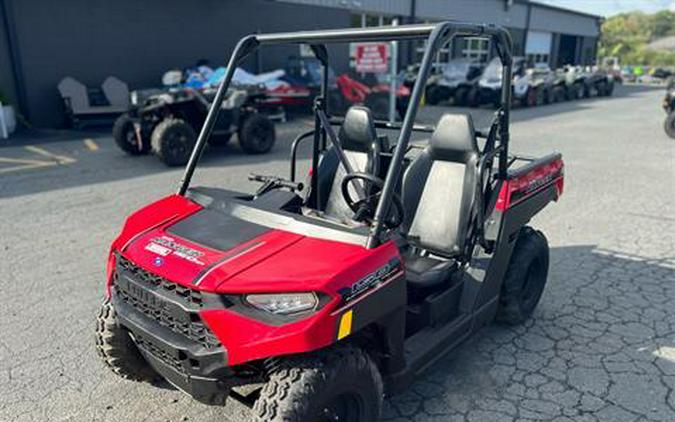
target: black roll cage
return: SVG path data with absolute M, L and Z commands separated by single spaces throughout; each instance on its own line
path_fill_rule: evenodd
M 366 247 L 373 248 L 379 245 L 385 219 L 400 175 L 404 157 L 408 149 L 411 132 L 414 128 L 414 122 L 435 55 L 441 47 L 456 37 L 482 37 L 491 39 L 502 62 L 502 81 L 501 106 L 496 117 L 499 129 L 498 174 L 499 179 L 506 179 L 508 164 L 509 127 L 511 98 L 512 42 L 508 31 L 499 26 L 488 24 L 476 24 L 452 21 L 446 21 L 441 23 L 394 26 L 307 31 L 265 34 L 253 34 L 243 37 L 237 44 L 229 60 L 225 75 L 219 86 L 184 172 L 178 193 L 185 196 L 196 167 L 217 119 L 220 108 L 237 66 L 261 45 L 290 44 L 308 44 L 322 64 L 322 85 L 318 100 L 327 114 L 328 72 L 329 60 L 325 44 L 334 43 L 427 39 L 426 48 L 400 130 L 370 231 Z M 325 146 L 326 132 L 315 112 L 315 128 L 313 132 L 313 143 L 311 188 L 313 192 L 317 187 L 317 171 L 320 149 Z

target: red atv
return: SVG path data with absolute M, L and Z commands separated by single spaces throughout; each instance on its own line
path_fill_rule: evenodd
M 423 370 L 495 318 L 507 324 L 520 324 L 531 315 L 545 288 L 550 254 L 544 234 L 526 225 L 531 218 L 563 192 L 563 161 L 558 153 L 534 160 L 508 156 L 511 65 L 503 66 L 501 105 L 488 132 L 475 130 L 469 114 L 445 114 L 435 127 L 413 124 L 436 51 L 457 34 L 491 38 L 504 63 L 511 63 L 511 40 L 506 30 L 495 26 L 448 22 L 407 26 L 253 35 L 239 41 L 189 162 L 179 191 L 130 215 L 108 257 L 106 294 L 96 325 L 96 346 L 104 362 L 116 373 L 132 380 L 152 380 L 160 376 L 201 402 L 222 405 L 228 396 L 250 406 L 256 421 L 377 421 L 384 396 L 403 390 Z M 427 47 L 403 123 L 376 122 L 367 106 L 352 106 L 343 119 L 331 118 L 325 111 L 326 84 L 316 101 L 314 130 L 299 136 L 292 145 L 291 178 L 252 176 L 263 184 L 253 195 L 212 187 L 190 187 L 190 180 L 212 130 L 236 65 L 262 45 L 285 42 L 309 44 L 325 68 L 329 65 L 325 42 L 382 41 L 427 38 Z M 309 138 L 313 143 L 311 170 L 306 188 L 294 180 L 296 146 Z M 424 145 L 410 144 L 412 131 L 431 135 Z M 378 130 L 399 130 L 393 148 Z
M 388 119 L 389 107 L 389 99 L 390 85 L 387 83 L 382 83 L 376 80 L 371 86 L 352 77 L 346 74 L 336 77 L 337 89 L 330 91 L 328 99 L 330 110 L 339 113 L 344 113 L 350 105 L 364 105 L 370 108 L 375 118 L 384 120 Z M 398 85 L 396 93 L 396 108 L 399 118 L 402 118 L 408 105 L 410 94 L 410 89 L 402 83 Z

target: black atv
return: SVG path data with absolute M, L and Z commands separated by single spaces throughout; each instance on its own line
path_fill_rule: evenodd
M 215 90 L 208 89 L 200 90 L 189 88 L 174 88 L 165 90 L 132 92 L 130 109 L 115 121 L 112 132 L 115 142 L 122 150 L 131 155 L 139 155 L 154 152 L 167 166 L 177 166 L 186 164 L 197 139 L 197 134 L 203 124 L 210 106 L 215 96 Z M 262 89 L 256 87 L 232 88 L 227 93 L 210 142 L 225 145 L 236 131 L 242 149 L 249 154 L 260 154 L 268 152 L 275 143 L 275 128 L 273 123 L 264 113 L 264 101 L 267 97 Z

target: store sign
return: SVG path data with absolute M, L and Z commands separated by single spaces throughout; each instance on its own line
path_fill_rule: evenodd
M 386 73 L 388 69 L 389 47 L 389 43 L 360 43 L 354 45 L 355 51 L 355 68 L 357 72 L 366 73 Z

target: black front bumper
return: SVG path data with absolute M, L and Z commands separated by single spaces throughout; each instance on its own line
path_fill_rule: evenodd
M 162 279 L 156 287 L 143 276 L 148 275 L 143 270 L 131 271 L 118 264 L 111 292 L 113 305 L 117 314 L 118 322 L 128 330 L 135 343 L 149 364 L 163 377 L 172 384 L 201 402 L 209 404 L 223 404 L 229 393 L 230 388 L 239 383 L 227 363 L 227 351 L 210 332 L 199 316 L 199 305 L 184 297 L 176 295 L 176 289 L 168 290 L 162 287 Z M 125 265 L 134 265 L 126 260 Z

